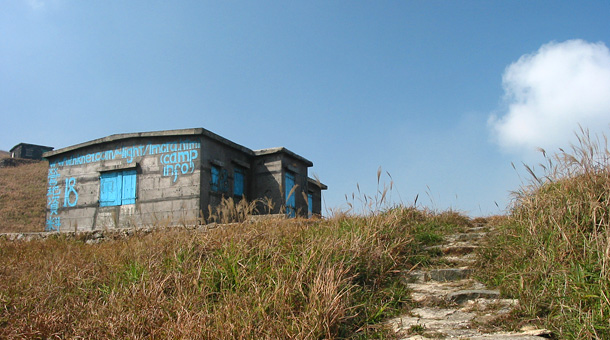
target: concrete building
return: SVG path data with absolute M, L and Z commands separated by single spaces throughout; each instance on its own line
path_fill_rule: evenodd
M 258 213 L 284 213 L 290 216 L 307 216 L 321 213 L 321 192 L 326 186 L 308 177 L 308 168 L 314 166 L 312 162 L 282 147 L 254 151 L 201 128 L 153 132 L 118 134 L 45 153 L 44 157 L 49 160 L 46 230 L 90 230 L 154 224 L 189 224 L 200 223 L 209 217 L 209 208 L 216 208 L 223 198 L 246 199 L 250 201 L 268 198 L 273 204 L 273 208 Z
M 53 147 L 44 146 L 24 143 L 19 143 L 13 147 L 10 151 L 11 157 L 14 158 L 32 159 L 37 160 L 42 160 L 42 156 L 44 152 L 47 152 L 53 150 Z

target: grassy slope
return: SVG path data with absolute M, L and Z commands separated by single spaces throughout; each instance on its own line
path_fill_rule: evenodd
M 139 237 L 90 245 L 78 241 L 58 239 L 25 243 L 0 241 L 0 256 L 3 260 L 0 272 L 0 337 L 72 338 L 82 336 L 89 338 L 282 339 L 367 338 L 388 336 L 378 325 L 380 321 L 410 308 L 409 295 L 400 280 L 402 272 L 431 256 L 423 248 L 430 243 L 416 240 L 440 239 L 439 235 L 470 221 L 458 215 L 449 213 L 434 215 L 407 208 L 397 208 L 371 217 L 338 217 L 328 220 L 281 220 L 229 225 L 204 233 L 180 230 L 159 232 Z
M 539 320 L 540 324 L 552 330 L 561 339 L 610 339 L 610 162 L 608 149 L 596 141 L 590 139 L 586 132 L 580 138 L 581 144 L 573 149 L 571 154 L 562 152 L 550 158 L 543 174 L 533 178 L 530 184 L 519 191 L 511 214 L 498 229 L 491 242 L 491 246 L 482 252 L 485 261 L 481 278 L 500 287 L 503 293 L 521 299 L 520 310 L 515 314 L 516 320 Z
M 10 232 L 43 231 L 44 227 L 46 203 L 46 190 L 47 170 L 48 166 L 47 162 L 38 162 L 40 163 L 26 164 L 15 167 L 0 168 L 0 232 Z
M 177 230 L 91 245 L 61 238 L 23 243 L 0 240 L 0 323 L 0 338 L 70 338 L 82 336 L 89 338 L 199 338 L 229 339 L 240 338 L 298 338 L 302 339 L 383 337 L 387 333 L 377 325 L 381 320 L 410 308 L 409 296 L 400 280 L 400 272 L 435 256 L 423 249 L 433 240 L 442 240 L 441 234 L 469 222 L 467 218 L 451 213 L 433 214 L 408 208 L 397 208 L 367 217 L 339 216 L 329 220 L 286 220 L 236 224 L 203 234 Z M 0 169 L 0 231 L 30 231 L 43 229 L 46 192 L 46 162 Z
M 385 336 L 376 323 L 410 307 L 408 294 L 400 283 L 398 272 L 426 262 L 433 256 L 424 250 L 426 240 L 441 240 L 444 233 L 470 221 L 453 213 L 433 214 L 406 208 L 397 208 L 367 217 L 340 217 L 316 222 L 297 220 L 240 224 L 203 234 L 176 231 L 93 245 L 62 239 L 26 243 L 0 242 L 0 338 L 46 337 L 135 338 L 371 338 Z M 610 338 L 610 170 L 608 160 L 600 166 L 597 147 L 585 145 L 573 155 L 561 154 L 557 157 L 558 164 L 547 164 L 545 177 L 518 192 L 511 216 L 496 221 L 499 225 L 487 248 L 482 249 L 481 279 L 499 287 L 504 294 L 521 299 L 521 308 L 503 323 L 518 327 L 520 322 L 536 320 L 563 338 Z M 43 229 L 47 164 L 43 162 L 0 170 L 0 231 L 30 231 Z

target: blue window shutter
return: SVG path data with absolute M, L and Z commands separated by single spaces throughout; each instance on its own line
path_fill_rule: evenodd
M 245 187 L 245 172 L 243 169 L 239 168 L 235 168 L 234 173 L 234 195 L 236 196 L 240 196 L 240 197 L 244 195 Z
M 117 206 L 127 204 L 135 204 L 136 196 L 136 190 L 137 176 L 135 170 L 126 170 L 128 171 L 116 172 L 102 173 L 100 177 L 100 206 Z
M 220 174 L 219 168 L 215 166 L 212 166 L 211 169 L 211 182 L 210 180 L 211 191 L 217 192 L 219 190 Z
M 297 192 L 291 191 L 295 185 L 295 175 L 289 172 L 286 172 L 285 177 L 285 186 L 286 208 L 286 214 L 290 217 L 296 217 L 296 201 L 295 197 Z
M 136 170 L 131 170 L 127 171 L 121 172 L 122 176 L 122 197 L 121 204 L 125 205 L 126 204 L 135 204 L 136 194 Z
M 228 172 L 227 169 L 223 169 L 220 171 L 219 182 L 219 191 L 224 192 L 228 192 L 229 188 L 228 176 Z
M 121 190 L 122 184 L 121 177 L 119 173 L 102 173 L 100 179 L 100 206 L 113 206 L 121 204 Z
M 307 196 L 308 200 L 308 217 L 312 217 L 313 215 L 313 196 L 310 192 Z

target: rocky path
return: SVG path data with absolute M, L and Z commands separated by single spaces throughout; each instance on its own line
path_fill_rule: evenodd
M 500 298 L 500 291 L 487 289 L 484 285 L 472 278 L 473 271 L 471 267 L 476 260 L 476 249 L 490 230 L 484 225 L 478 225 L 465 231 L 446 238 L 444 244 L 430 248 L 438 248 L 442 255 L 431 268 L 412 271 L 406 274 L 406 281 L 412 292 L 412 297 L 419 307 L 411 310 L 410 314 L 387 321 L 401 340 L 430 339 L 524 339 L 539 340 L 550 337 L 550 331 L 525 326 L 518 332 L 499 332 L 491 323 L 506 315 L 518 304 L 517 300 Z

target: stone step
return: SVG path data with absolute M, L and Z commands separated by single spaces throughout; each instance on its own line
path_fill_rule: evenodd
M 513 334 L 507 333 L 508 334 L 497 333 L 488 334 L 479 336 L 456 336 L 451 335 L 450 337 L 453 338 L 473 340 L 541 340 L 545 338 L 545 337 L 530 335 Z M 443 337 L 444 333 L 439 333 L 439 335 L 437 336 L 433 334 L 429 336 L 424 336 L 420 335 L 410 336 L 399 339 L 401 340 L 428 340 L 432 338 L 443 339 L 448 337 Z
M 448 296 L 453 293 L 466 290 L 482 290 L 486 288 L 483 284 L 475 280 L 469 279 L 462 279 L 464 280 L 439 282 L 434 281 L 409 283 L 408 287 L 411 291 L 411 296 L 414 301 L 425 305 L 446 304 Z
M 455 281 L 465 279 L 469 277 L 472 272 L 471 268 L 444 268 L 440 269 L 433 269 L 428 272 L 429 279 L 435 281 L 443 282 L 450 281 Z
M 458 304 L 462 304 L 468 301 L 478 299 L 499 299 L 500 295 L 500 292 L 496 290 L 476 289 L 470 290 L 463 290 L 449 293 L 447 296 L 447 300 Z
M 454 337 L 460 337 L 481 334 L 468 329 L 469 324 L 476 314 L 471 312 L 462 312 L 452 308 L 416 308 L 411 311 L 411 316 L 405 316 L 390 320 L 389 325 L 393 328 L 395 332 L 404 334 L 409 336 L 401 339 L 420 339 L 418 336 L 422 337 L 421 339 L 436 338 L 440 338 L 447 335 Z
M 454 235 L 453 236 L 448 238 L 449 240 L 453 240 L 458 242 L 475 241 L 479 241 L 484 238 L 487 234 L 488 233 L 482 232 L 474 232 L 470 233 L 462 233 Z
M 515 299 L 500 299 L 500 291 L 487 289 L 485 285 L 472 278 L 473 270 L 468 266 L 476 262 L 478 245 L 494 229 L 482 224 L 478 224 L 463 232 L 445 238 L 445 244 L 425 248 L 433 251 L 436 255 L 429 265 L 443 268 L 426 268 L 405 273 L 404 277 L 412 299 L 419 306 L 408 314 L 388 321 L 388 325 L 392 327 L 400 340 L 422 340 L 434 338 L 443 339 L 449 338 L 479 340 L 493 339 L 538 340 L 551 334 L 546 330 L 522 330 L 518 332 L 490 332 L 483 327 L 479 329 L 477 325 L 492 324 L 501 317 L 511 312 L 520 303 Z
M 446 255 L 440 258 L 441 261 L 449 266 L 459 267 L 463 267 L 472 265 L 477 262 L 477 258 L 476 253 L 468 253 L 470 254 L 458 255 Z
M 432 246 L 425 249 L 432 250 L 440 250 L 443 254 L 448 255 L 462 255 L 471 253 L 480 247 L 478 246 L 467 243 L 453 243 L 455 244 L 444 245 L 440 245 Z
M 434 269 L 415 271 L 410 272 L 405 275 L 408 283 L 422 282 L 433 281 L 441 282 L 456 281 L 468 278 L 472 272 L 472 270 L 468 268 L 442 268 L 438 269 Z
M 485 334 L 483 335 L 470 337 L 469 340 L 490 340 L 494 339 L 501 340 L 540 340 L 551 337 L 551 333 L 546 330 L 540 330 L 539 334 L 535 335 L 536 333 L 531 332 L 517 333 L 499 333 Z
M 535 329 L 527 330 L 523 329 L 517 332 L 504 332 L 485 334 L 478 330 L 471 328 L 471 322 L 478 317 L 477 313 L 454 308 L 430 307 L 412 309 L 410 314 L 389 320 L 386 324 L 395 330 L 396 333 L 402 335 L 398 338 L 402 340 L 429 339 L 444 339 L 448 338 L 463 339 L 512 339 L 516 340 L 521 339 L 533 339 L 542 340 L 541 336 L 550 335 L 550 331 L 543 329 Z

